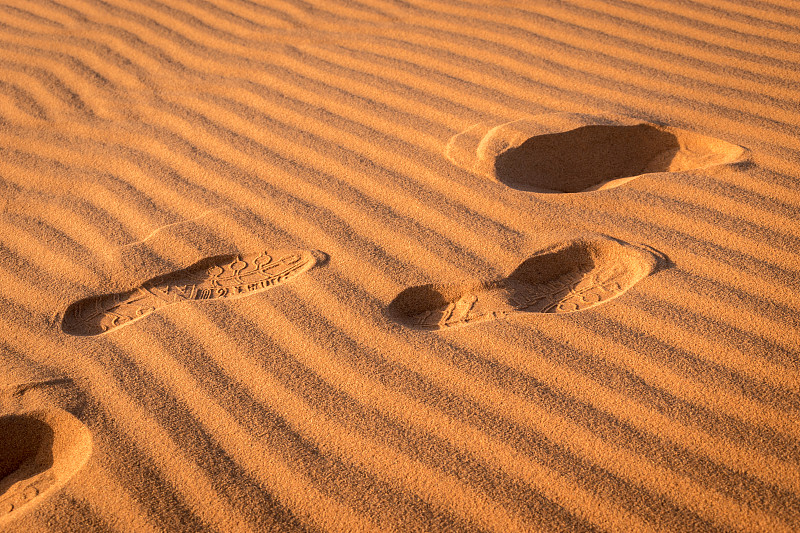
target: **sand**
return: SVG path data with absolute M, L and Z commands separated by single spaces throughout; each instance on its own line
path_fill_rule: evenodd
M 791 0 L 587 0 L 500 2 L 433 0 L 0 0 L 0 532 L 529 531 L 798 531 L 800 525 L 800 4 Z

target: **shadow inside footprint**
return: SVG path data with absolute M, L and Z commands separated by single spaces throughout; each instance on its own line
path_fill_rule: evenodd
M 23 416 L 8 416 L 0 418 L 0 434 L 3 438 L 0 442 L 0 497 L 5 492 L 13 481 L 32 477 L 52 467 L 53 463 L 52 451 L 53 439 L 53 432 L 51 427 L 39 419 Z
M 685 130 L 620 118 L 624 122 L 616 124 L 600 123 L 603 119 L 584 115 L 550 114 L 503 124 L 494 127 L 478 124 L 451 138 L 444 153 L 456 165 L 488 176 L 515 189 L 543 193 L 576 193 L 617 187 L 645 173 L 680 172 L 742 161 L 748 150 L 731 143 Z
M 32 412 L 20 415 L 9 415 L 0 417 L 0 523 L 31 503 L 46 491 L 62 485 L 86 463 L 91 451 L 91 438 L 88 430 L 81 422 L 65 411 L 53 410 Z
M 642 279 L 665 263 L 665 258 L 651 249 L 626 243 L 601 235 L 578 239 L 543 250 L 526 260 L 506 278 L 477 284 L 432 284 L 409 288 L 400 293 L 390 304 L 388 310 L 390 316 L 399 322 L 411 327 L 435 330 L 491 320 L 517 312 L 540 313 L 566 313 L 588 309 L 621 295 Z
M 157 309 L 177 302 L 188 301 L 238 298 L 256 293 L 285 282 L 305 272 L 326 259 L 322 253 L 303 250 L 285 252 L 264 252 L 236 255 L 223 255 L 206 258 L 184 269 L 150 279 L 138 287 L 126 292 L 91 297 L 75 302 L 68 307 L 62 321 L 62 331 L 72 335 L 95 335 L 114 330 L 146 316 Z
M 585 191 L 604 182 L 651 172 L 677 171 L 686 169 L 670 167 L 680 149 L 680 142 L 676 135 L 648 124 L 640 124 L 633 126 L 615 126 L 593 125 L 581 127 L 567 132 L 542 135 L 530 138 L 521 145 L 497 156 L 495 163 L 496 178 L 511 187 L 541 189 L 570 193 Z M 676 166 L 690 168 L 693 163 L 684 159 Z

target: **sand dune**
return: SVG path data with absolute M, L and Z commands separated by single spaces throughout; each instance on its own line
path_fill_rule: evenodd
M 800 527 L 800 157 L 800 6 L 788 0 L 575 0 L 507 3 L 464 0 L 179 0 L 0 0 L 0 531 L 437 531 L 797 531 Z

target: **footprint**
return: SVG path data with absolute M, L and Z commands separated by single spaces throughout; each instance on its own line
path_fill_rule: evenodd
M 525 261 L 505 279 L 476 284 L 424 285 L 403 290 L 389 305 L 389 315 L 409 327 L 434 330 L 493 320 L 516 312 L 543 313 L 565 313 L 586 310 L 621 295 L 643 278 L 654 272 L 665 259 L 662 255 L 648 248 L 631 245 L 603 235 L 591 235 L 542 250 Z
M 677 128 L 661 126 L 621 117 L 611 122 L 592 116 L 568 114 L 549 114 L 492 127 L 477 125 L 453 137 L 448 144 L 445 154 L 454 164 L 489 177 L 516 189 L 544 193 L 574 193 L 613 188 L 646 173 L 680 172 L 742 161 L 748 152 L 745 148 L 720 140 Z
M 88 460 L 92 446 L 91 436 L 87 428 L 73 416 L 65 411 L 54 409 L 0 417 L 0 494 L 0 524 L 17 516 L 22 511 L 31 507 L 47 493 L 64 485 Z
M 166 305 L 189 300 L 231 299 L 251 295 L 287 281 L 310 269 L 317 264 L 318 259 L 311 251 L 298 250 L 282 253 L 263 252 L 243 255 L 223 255 L 206 258 L 184 269 L 150 279 L 138 287 L 126 292 L 87 298 L 73 303 L 67 308 L 62 323 L 62 331 L 74 335 L 95 335 L 110 331 L 131 323 Z

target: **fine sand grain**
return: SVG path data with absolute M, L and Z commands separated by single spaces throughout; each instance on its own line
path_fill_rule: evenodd
M 724 531 L 791 532 L 800 530 L 800 7 L 794 0 L 551 0 L 512 2 L 465 0 L 0 0 L 0 533 L 44 532 L 487 531 Z

